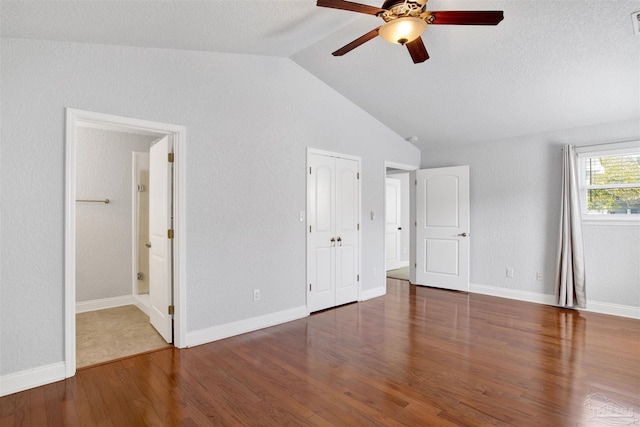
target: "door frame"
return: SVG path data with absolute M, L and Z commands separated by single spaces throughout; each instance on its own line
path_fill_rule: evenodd
M 410 223 L 409 261 L 410 283 L 415 283 L 416 279 L 416 269 L 415 265 L 416 261 L 415 248 L 416 241 L 415 234 L 416 230 L 415 225 L 415 185 L 410 184 L 415 180 L 415 173 L 411 173 L 421 168 L 417 166 L 387 161 L 385 161 L 384 164 L 382 185 L 383 199 L 386 204 L 386 181 L 388 169 L 405 170 L 410 174 L 410 182 L 408 195 L 410 203 Z M 382 251 L 385 262 L 385 266 L 384 273 L 386 278 L 386 230 L 383 226 L 383 246 Z M 383 224 L 386 225 L 386 208 L 383 211 Z
M 309 247 L 309 233 L 307 232 L 309 225 L 308 221 L 309 205 L 309 196 L 308 192 L 309 180 L 309 159 L 311 154 L 321 155 L 357 161 L 358 169 L 358 173 L 362 173 L 362 161 L 360 157 L 351 155 L 307 147 L 305 162 L 305 230 L 305 302 L 307 309 L 307 313 L 309 316 L 308 291 L 308 284 L 310 280 L 309 273 L 309 265 L 308 261 Z M 362 276 L 362 219 L 362 179 L 358 179 L 358 197 L 357 204 L 359 229 L 357 230 L 358 244 L 357 275 Z M 361 301 L 362 292 L 361 281 L 357 280 L 357 301 Z
M 75 200 L 76 176 L 76 128 L 87 127 L 108 130 L 116 130 L 144 135 L 161 137 L 169 135 L 173 138 L 174 154 L 174 189 L 173 193 L 174 213 L 173 288 L 174 310 L 174 346 L 180 348 L 186 347 L 186 206 L 185 202 L 186 188 L 185 184 L 186 170 L 185 151 L 186 127 L 76 109 L 65 108 L 65 147 L 65 263 L 64 267 L 65 295 L 64 301 L 65 305 L 65 378 L 74 376 L 76 372 L 76 223 L 76 204 Z

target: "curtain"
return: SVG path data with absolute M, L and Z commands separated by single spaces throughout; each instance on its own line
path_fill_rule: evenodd
M 570 308 L 586 308 L 586 283 L 580 202 L 579 196 L 577 159 L 574 145 L 566 145 L 563 150 L 562 194 L 561 209 L 561 226 L 559 240 L 558 263 L 558 272 L 556 280 L 556 297 L 558 306 Z

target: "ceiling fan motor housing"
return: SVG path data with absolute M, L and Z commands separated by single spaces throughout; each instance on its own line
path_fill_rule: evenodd
M 426 0 L 386 0 L 382 6 L 383 11 L 377 15 L 387 22 L 402 17 L 418 17 L 424 12 L 426 5 Z

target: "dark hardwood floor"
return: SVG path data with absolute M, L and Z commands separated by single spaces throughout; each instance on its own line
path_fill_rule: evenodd
M 411 286 L 406 282 L 389 279 L 387 296 L 318 313 L 305 319 L 189 349 L 170 348 L 79 371 L 75 378 L 0 398 L 0 426 L 235 426 L 240 425 L 273 426 L 396 426 L 400 425 L 423 426 L 564 426 L 637 425 L 640 421 L 640 321 L 477 295 Z

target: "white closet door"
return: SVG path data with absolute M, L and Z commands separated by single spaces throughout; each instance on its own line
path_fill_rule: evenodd
M 335 306 L 335 264 L 334 260 L 335 238 L 335 158 L 310 153 L 308 163 L 309 168 L 308 185 L 307 219 L 308 225 L 307 234 L 308 242 L 307 259 L 308 273 L 307 304 L 310 312 L 316 311 Z
M 337 158 L 336 163 L 336 224 L 335 228 L 336 240 L 335 250 L 336 278 L 336 305 L 356 301 L 358 296 L 357 276 L 359 253 L 358 234 L 359 208 L 358 161 Z
M 359 254 L 359 204 L 358 161 L 317 154 L 309 154 L 308 159 L 307 202 L 307 305 L 310 312 L 318 311 L 357 300 L 358 294 Z

